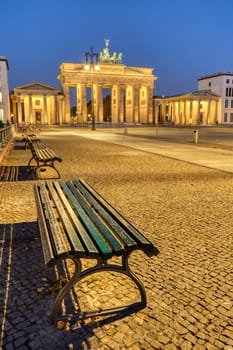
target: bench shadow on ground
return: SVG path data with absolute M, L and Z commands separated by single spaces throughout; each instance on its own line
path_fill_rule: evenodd
M 0 224 L 0 270 L 1 274 L 0 285 L 1 289 L 0 300 L 2 307 L 2 311 L 0 314 L 0 347 L 5 348 L 7 344 L 8 339 L 13 338 L 18 331 L 25 340 L 24 345 L 30 348 L 34 348 L 35 344 L 40 344 L 40 348 L 48 349 L 46 348 L 55 349 L 65 341 L 66 345 L 74 342 L 78 349 L 90 348 L 90 344 L 89 339 L 95 335 L 94 329 L 101 326 L 123 318 L 135 312 L 136 311 L 119 312 L 118 314 L 107 316 L 97 321 L 93 320 L 88 323 L 74 323 L 72 328 L 59 330 L 50 320 L 50 315 L 55 299 L 56 294 L 40 292 L 44 286 L 53 286 L 58 277 L 58 273 L 55 268 L 47 269 L 44 264 L 42 249 L 37 222 L 24 222 L 22 223 Z M 66 310 L 69 310 L 73 301 L 69 296 L 64 301 L 67 306 Z M 59 266 L 59 274 L 66 276 L 70 274 L 65 271 L 64 267 Z M 47 333 L 46 337 L 42 337 L 43 330 Z M 78 303 L 76 295 L 76 302 Z
M 15 166 L 4 165 L 0 166 L 0 181 L 3 182 L 10 182 L 21 181 L 38 180 L 38 176 L 34 171 L 35 166 L 24 166 L 26 165 L 19 166 Z

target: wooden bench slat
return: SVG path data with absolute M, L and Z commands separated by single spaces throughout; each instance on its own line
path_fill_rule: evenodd
M 100 234 L 99 232 L 82 207 L 77 201 L 65 183 L 62 182 L 61 185 L 73 206 L 75 211 L 77 212 L 80 218 L 80 220 L 91 237 L 93 241 L 98 249 L 100 254 L 102 257 L 107 259 L 112 257 L 112 251 L 111 249 Z
M 86 253 L 84 248 L 78 236 L 77 235 L 75 230 L 67 214 L 67 212 L 71 212 L 71 210 L 69 210 L 69 203 L 65 203 L 65 205 L 66 211 L 61 201 L 61 193 L 59 193 L 59 197 L 55 189 L 57 187 L 53 187 L 52 183 L 47 182 L 47 185 L 50 192 L 51 197 L 55 204 L 59 214 L 59 218 L 61 219 L 67 235 L 67 239 L 70 241 L 71 247 L 70 254 L 78 253 L 80 257 L 85 257 Z
M 45 213 L 48 218 L 47 223 L 47 227 L 49 227 L 50 241 L 51 239 L 54 255 L 56 257 L 66 257 L 68 256 L 68 252 L 72 251 L 71 250 L 70 244 L 64 240 L 64 236 L 62 232 L 56 216 L 53 209 L 45 184 L 41 184 L 38 186 L 40 195 L 41 201 L 43 205 Z
M 82 243 L 83 247 L 85 247 L 85 251 L 87 256 L 93 258 L 98 256 L 99 252 L 87 233 L 80 220 L 75 214 L 73 210 L 73 205 L 71 206 L 72 203 L 69 202 L 61 188 L 60 184 L 56 182 L 54 184 L 58 192 L 61 199 L 67 210 L 69 214 L 70 218 L 75 226 L 76 230 L 75 235 L 78 235 L 79 238 Z M 69 234 L 70 236 L 70 231 Z
M 86 182 L 82 180 L 76 181 L 78 180 L 74 180 L 75 184 L 81 183 L 98 201 L 102 205 L 98 205 L 100 210 L 104 208 L 113 216 L 120 225 L 120 227 L 124 227 L 126 231 L 130 235 L 132 239 L 136 241 L 138 246 L 142 249 L 145 248 L 146 250 L 150 250 L 150 248 L 153 255 L 155 253 L 154 249 L 154 245 L 140 232 L 121 214 L 108 202 L 98 193 L 89 185 L 85 183 Z M 87 193 L 84 194 L 87 195 Z
M 80 203 L 82 203 L 83 207 L 88 215 L 94 223 L 95 225 L 98 229 L 101 235 L 103 235 L 109 244 L 116 255 L 121 255 L 124 250 L 124 245 L 121 244 L 112 233 L 109 229 L 100 219 L 97 215 L 97 213 L 93 210 L 93 206 L 88 203 L 84 201 L 82 196 L 77 190 L 71 182 L 66 183 L 70 189 Z
M 95 208 L 100 214 L 107 223 L 113 228 L 124 244 L 127 249 L 131 250 L 138 246 L 135 238 L 130 231 L 126 225 L 122 225 L 123 216 L 118 213 L 117 217 L 112 207 L 102 197 L 95 191 L 83 181 L 79 180 L 80 181 L 74 180 L 75 185 L 80 188 L 80 189 L 89 200 L 90 204 L 95 207 Z M 111 207 L 111 211 L 110 208 Z
M 82 243 L 83 248 L 84 246 L 85 253 L 87 257 L 93 257 L 97 258 L 99 253 L 97 249 L 87 233 L 81 222 L 77 216 L 75 214 L 73 210 L 73 207 L 66 197 L 59 183 L 57 181 L 54 185 L 57 191 L 59 196 L 65 207 L 69 215 L 70 219 L 73 223 L 76 229 L 77 230 L 73 233 L 72 231 L 72 236 L 69 232 L 69 237 L 71 235 L 71 237 L 71 239 L 73 243 L 74 249 L 76 252 L 76 242 L 75 244 L 76 239 L 79 239 Z
M 44 215 L 40 194 L 40 187 L 35 185 L 34 189 L 34 193 L 37 206 L 38 220 L 39 227 L 40 231 L 42 248 L 44 257 L 45 264 L 48 266 L 52 266 L 56 263 L 56 259 L 54 255 L 53 250 L 50 239 L 50 237 Z

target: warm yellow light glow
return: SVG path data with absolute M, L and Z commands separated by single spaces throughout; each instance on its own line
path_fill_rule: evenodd
M 96 65 L 93 65 L 93 69 L 96 71 L 100 71 L 100 66 Z M 85 71 L 86 70 L 90 70 L 92 67 L 92 65 L 87 65 L 89 64 L 85 65 L 84 66 Z

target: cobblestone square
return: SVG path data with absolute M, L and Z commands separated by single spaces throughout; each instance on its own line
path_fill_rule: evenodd
M 149 259 L 140 252 L 134 252 L 130 261 L 133 270 L 143 282 L 146 289 L 148 302 L 147 307 L 136 313 L 120 317 L 86 322 L 85 324 L 73 324 L 66 329 L 60 330 L 50 323 L 49 316 L 54 299 L 54 295 L 38 293 L 38 288 L 50 283 L 58 277 L 58 271 L 46 269 L 43 260 L 33 192 L 33 184 L 44 179 L 21 181 L 0 181 L 0 298 L 2 309 L 0 316 L 0 345 L 4 350 L 49 349 L 140 350 L 160 349 L 165 350 L 198 350 L 233 349 L 233 234 L 232 225 L 233 203 L 233 174 L 133 148 L 84 137 L 81 132 L 57 128 L 40 132 L 40 137 L 44 143 L 52 147 L 63 160 L 58 166 L 63 180 L 81 178 L 92 185 L 150 239 L 160 251 L 159 255 Z M 83 282 L 77 290 L 78 299 L 87 306 L 98 305 L 110 298 L 116 302 L 135 295 L 134 287 L 111 273 Z M 30 157 L 30 151 L 16 147 L 13 139 L 1 163 L 7 166 L 25 167 Z M 73 270 L 69 263 L 64 269 Z

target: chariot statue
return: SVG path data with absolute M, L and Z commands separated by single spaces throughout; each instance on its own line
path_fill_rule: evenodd
M 117 54 L 115 51 L 112 56 L 110 55 L 109 50 L 109 44 L 110 40 L 109 39 L 105 39 L 105 49 L 104 47 L 103 52 L 101 51 L 99 55 L 100 61 L 100 63 L 117 64 L 121 64 L 122 62 L 122 53 Z

